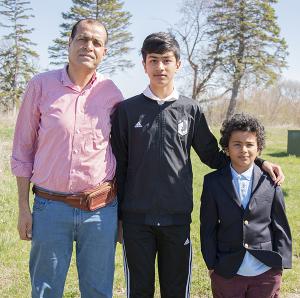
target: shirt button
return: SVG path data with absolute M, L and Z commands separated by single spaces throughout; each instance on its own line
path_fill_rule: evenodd
M 249 221 L 248 223 L 248 220 L 245 220 L 244 223 L 246 225 L 248 225 Z
M 76 134 L 79 134 L 80 133 L 80 129 L 76 129 Z
M 78 150 L 76 149 L 72 152 L 75 154 L 79 153 L 78 152 Z
M 248 248 L 249 246 L 246 242 L 244 245 L 245 248 Z

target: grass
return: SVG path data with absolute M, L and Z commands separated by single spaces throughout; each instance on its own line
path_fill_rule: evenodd
M 15 180 L 10 173 L 9 163 L 13 131 L 12 122 L 6 121 L 0 121 L 0 209 L 1 213 L 0 220 L 0 297 L 5 298 L 23 298 L 30 297 L 30 284 L 28 270 L 28 262 L 30 246 L 30 242 L 20 241 L 18 235 L 16 228 L 17 222 L 17 200 Z M 283 297 L 300 297 L 300 280 L 299 276 L 300 268 L 300 185 L 300 157 L 290 156 L 286 156 L 287 132 L 287 128 L 267 128 L 267 147 L 262 157 L 273 162 L 281 165 L 284 171 L 286 178 L 283 188 L 285 195 L 287 212 L 292 230 L 293 240 L 293 269 L 284 271 L 283 279 L 282 294 Z M 205 266 L 200 253 L 199 226 L 199 204 L 202 185 L 202 176 L 211 170 L 201 163 L 193 152 L 194 188 L 194 207 L 192 229 L 193 257 L 192 288 L 192 297 L 211 297 L 210 291 L 209 280 Z M 114 293 L 114 297 L 125 297 L 125 284 L 123 275 L 122 254 L 120 244 L 117 249 Z M 76 298 L 80 297 L 78 288 L 77 275 L 75 264 L 75 257 L 73 257 L 66 283 L 64 297 L 72 298 Z M 159 297 L 159 290 L 157 290 L 155 297 Z

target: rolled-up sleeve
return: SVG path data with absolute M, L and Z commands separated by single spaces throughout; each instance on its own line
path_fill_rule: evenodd
M 40 95 L 39 89 L 36 82 L 33 78 L 28 84 L 24 93 L 20 109 L 17 120 L 16 125 L 14 136 L 12 153 L 11 160 L 11 168 L 13 175 L 20 177 L 32 177 L 33 166 L 36 148 L 37 140 L 40 118 L 40 114 L 38 102 Z

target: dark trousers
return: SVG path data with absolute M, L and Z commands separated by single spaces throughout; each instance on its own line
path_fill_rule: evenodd
M 190 225 L 174 226 L 152 226 L 135 224 L 123 223 L 123 240 L 124 262 L 127 287 L 127 297 L 134 298 L 153 298 L 155 289 L 155 259 L 157 254 L 158 269 L 161 297 L 164 298 L 180 298 L 189 297 L 191 272 L 192 248 L 190 238 Z
M 266 272 L 257 276 L 248 277 L 237 275 L 232 278 L 227 279 L 215 273 L 212 273 L 211 278 L 211 285 L 214 298 L 278 298 L 281 284 L 282 270 L 276 269 L 271 269 Z

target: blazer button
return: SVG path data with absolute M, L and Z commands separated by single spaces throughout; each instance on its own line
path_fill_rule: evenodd
M 246 225 L 248 225 L 249 221 L 248 223 L 248 220 L 245 220 L 244 223 Z
M 244 245 L 245 248 L 248 248 L 249 246 L 246 242 Z

